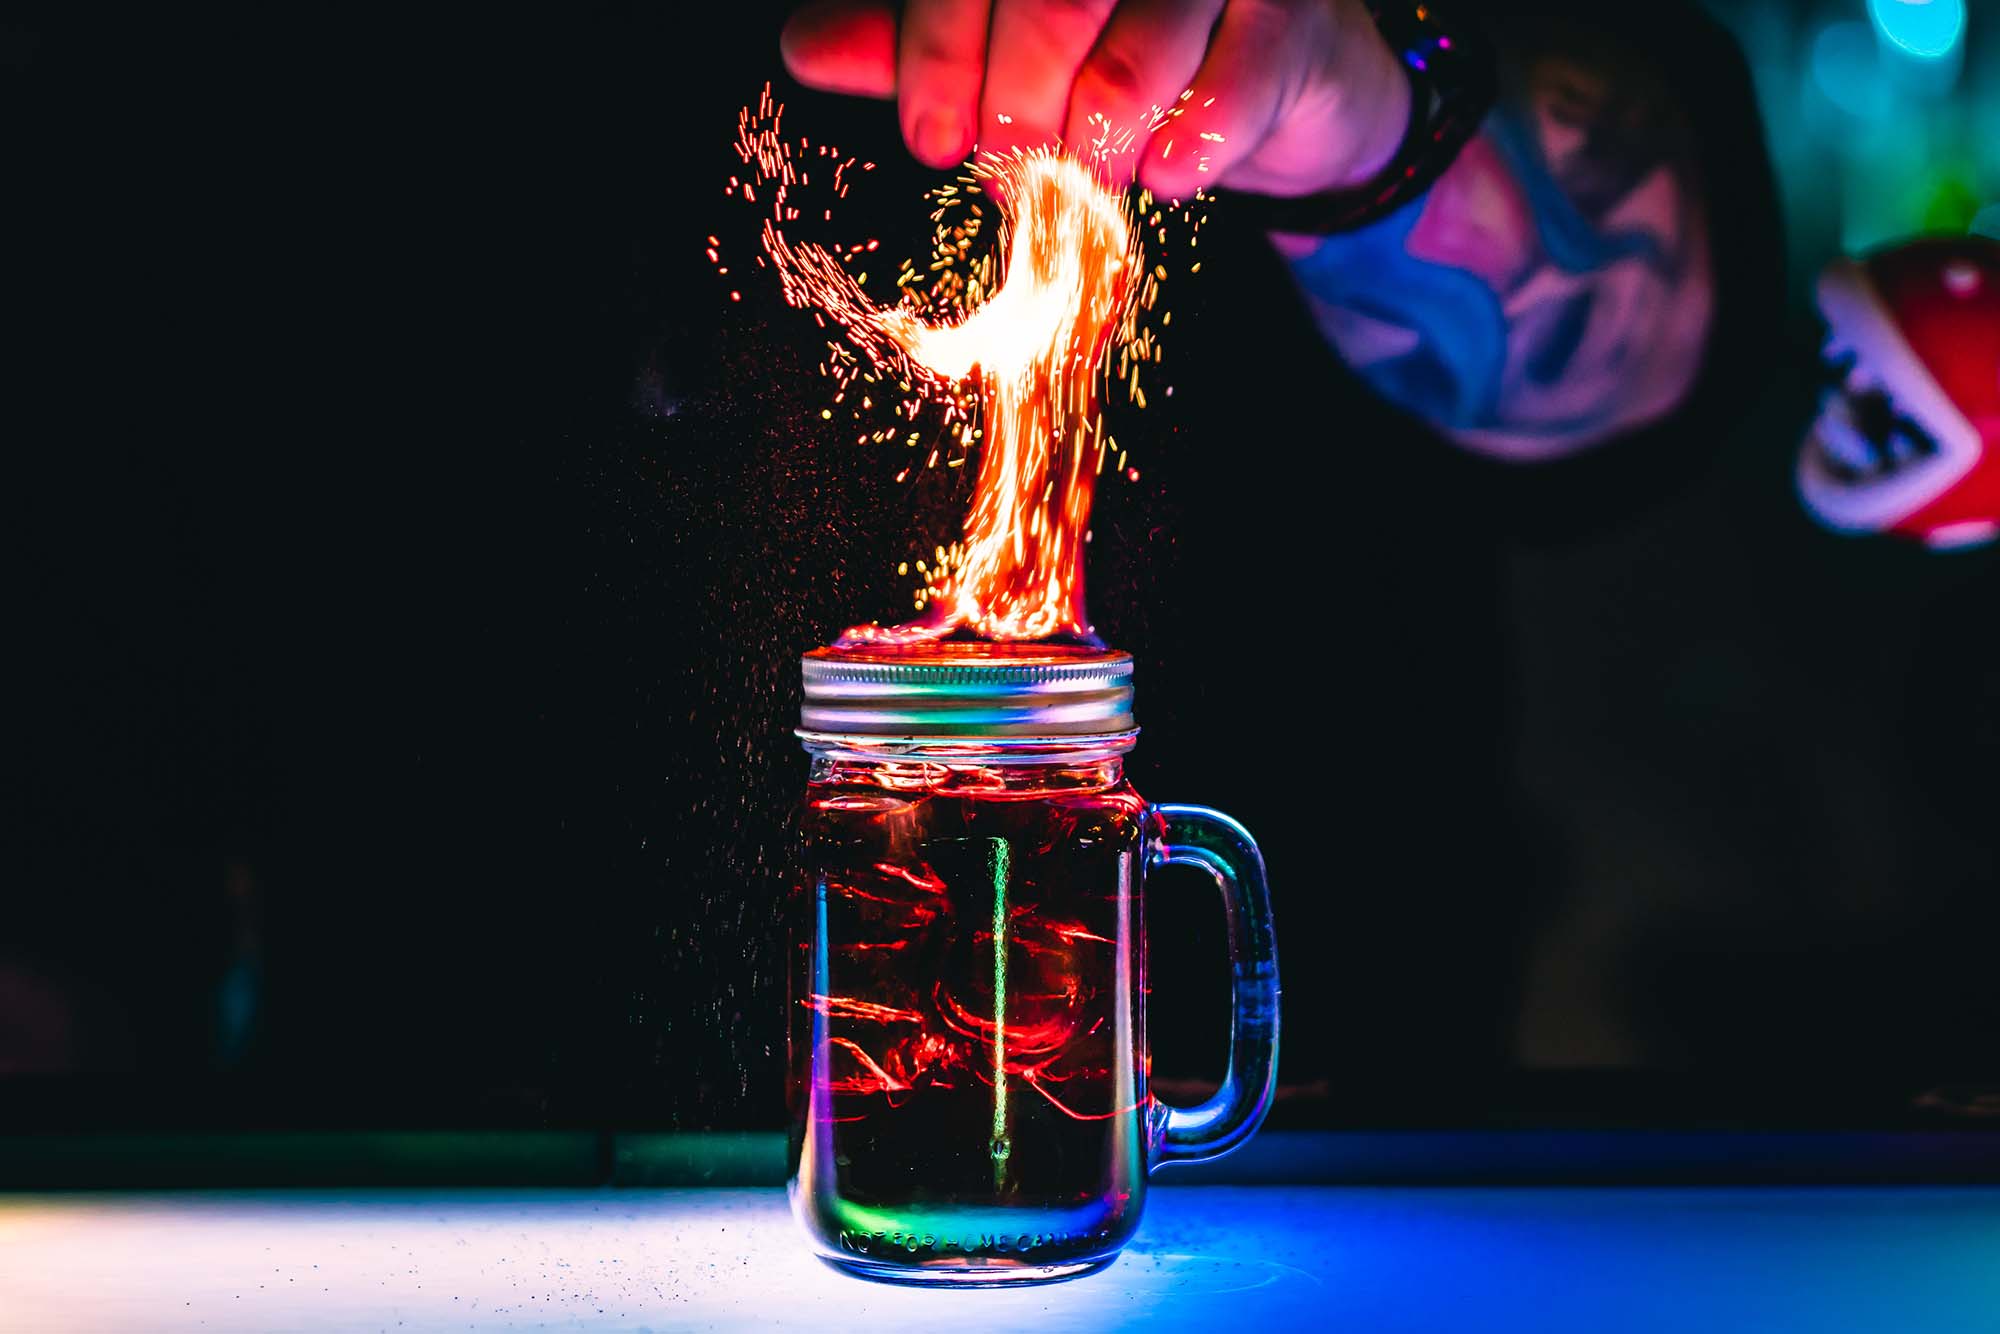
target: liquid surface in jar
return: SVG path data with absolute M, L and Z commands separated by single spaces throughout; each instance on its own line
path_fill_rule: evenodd
M 790 1079 L 795 1209 L 823 1248 L 906 1265 L 1049 1265 L 1116 1249 L 1136 1223 L 1145 1174 L 1146 1085 L 1139 863 L 1145 803 L 1122 779 L 1075 770 L 1072 782 L 1028 783 L 992 770 L 863 766 L 816 775 L 801 812 L 802 873 L 795 906 Z

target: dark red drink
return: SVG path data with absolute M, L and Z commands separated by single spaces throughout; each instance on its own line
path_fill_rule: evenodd
M 802 1165 L 801 1215 L 821 1243 L 853 1256 L 1051 1266 L 1114 1253 L 1134 1223 L 1144 1170 L 1143 949 L 1137 867 L 1145 805 L 1109 760 L 1072 766 L 958 767 L 830 761 L 817 767 L 800 816 L 805 876 L 798 892 L 792 1031 L 794 1151 Z

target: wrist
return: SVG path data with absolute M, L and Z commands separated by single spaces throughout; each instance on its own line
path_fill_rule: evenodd
M 1366 57 L 1371 45 L 1357 40 L 1352 77 L 1374 92 L 1374 108 L 1397 111 L 1402 121 L 1362 113 L 1362 101 L 1337 105 L 1340 143 L 1363 146 L 1341 170 L 1350 183 L 1306 195 L 1267 193 L 1252 204 L 1267 232 L 1323 235 L 1370 226 L 1423 196 L 1475 133 L 1494 99 L 1497 70 L 1493 49 L 1475 22 L 1448 30 L 1430 0 L 1388 0 L 1373 6 L 1376 48 L 1392 52 L 1389 69 Z
M 1335 82 L 1352 133 L 1344 160 L 1322 190 L 1353 189 L 1374 179 L 1399 153 L 1411 128 L 1414 89 L 1399 54 L 1393 49 L 1366 8 L 1353 2 L 1342 5 L 1343 19 L 1339 34 L 1338 74 Z

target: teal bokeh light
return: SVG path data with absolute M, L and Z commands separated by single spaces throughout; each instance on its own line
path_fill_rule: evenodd
M 1869 0 L 1868 9 L 1876 29 L 1892 48 L 1904 54 L 1926 60 L 1941 59 L 1951 54 L 1963 39 L 1966 23 L 1966 0 Z
M 1889 93 L 1880 74 L 1877 44 L 1865 23 L 1855 20 L 1830 24 L 1817 35 L 1811 48 L 1810 63 L 1813 79 L 1820 93 L 1839 110 L 1864 120 L 1875 120 L 1886 114 Z

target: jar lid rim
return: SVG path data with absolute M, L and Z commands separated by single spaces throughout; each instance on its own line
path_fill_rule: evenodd
M 975 760 L 981 767 L 1037 764 L 1057 760 L 1069 763 L 1086 763 L 1118 757 L 1133 748 L 1140 729 L 1134 728 L 1118 732 L 1001 736 L 972 734 L 949 736 L 913 736 L 839 732 L 820 732 L 801 727 L 793 731 L 808 752 L 852 760 L 958 763 Z
M 907 644 L 873 644 L 815 649 L 802 657 L 801 731 L 828 735 L 953 738 L 1112 735 L 1133 730 L 1133 659 L 1123 651 L 1068 644 L 957 642 Z

